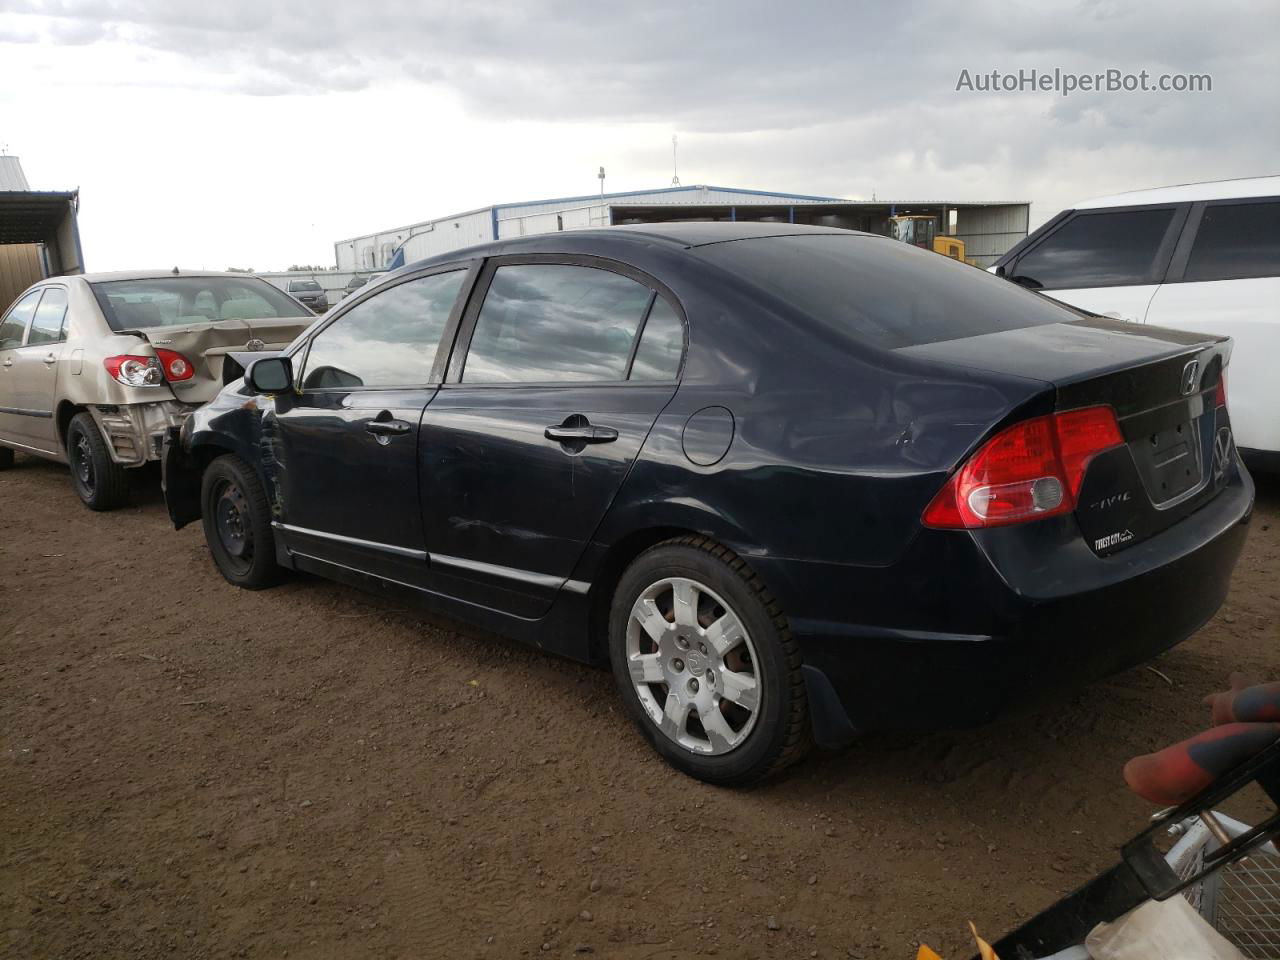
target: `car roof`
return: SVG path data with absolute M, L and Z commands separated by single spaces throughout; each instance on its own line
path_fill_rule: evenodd
M 1232 199 L 1280 195 L 1280 175 L 1183 184 L 1139 190 L 1086 200 L 1075 205 L 1072 209 L 1086 209 L 1090 208 Z
M 79 278 L 91 283 L 130 280 L 176 279 L 187 278 L 210 278 L 255 279 L 266 282 L 254 274 L 234 272 L 196 271 L 181 271 L 175 274 L 172 268 L 166 270 L 101 272 L 81 274 Z
M 879 235 L 839 228 L 767 222 L 674 222 L 670 223 L 623 225 L 568 230 L 502 239 L 439 254 L 411 263 L 392 272 L 398 274 L 433 265 L 468 259 L 517 253 L 527 249 L 531 252 L 589 253 L 602 256 L 623 256 L 641 246 L 659 246 L 674 250 L 684 250 L 732 241 L 792 236 L 831 235 L 885 239 Z

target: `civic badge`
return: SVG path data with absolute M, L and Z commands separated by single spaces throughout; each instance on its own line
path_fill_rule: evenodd
M 1199 384 L 1199 375 L 1200 361 L 1196 359 L 1187 363 L 1184 367 L 1181 376 L 1181 391 L 1182 395 L 1187 396 L 1195 392 Z
M 248 351 L 260 351 L 264 349 L 266 345 L 264 341 L 260 339 L 255 338 L 249 340 L 245 345 L 245 349 Z

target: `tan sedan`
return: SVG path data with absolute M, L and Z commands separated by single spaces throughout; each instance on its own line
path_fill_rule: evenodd
M 70 464 L 73 487 L 89 508 L 102 511 L 124 504 L 128 490 L 126 470 L 158 459 L 165 429 L 180 424 L 195 409 L 243 371 L 229 354 L 235 351 L 276 350 L 288 345 L 316 319 L 305 306 L 257 277 L 232 274 L 154 273 L 96 274 L 50 278 L 30 287 L 0 319 L 0 470 L 11 466 L 15 450 Z

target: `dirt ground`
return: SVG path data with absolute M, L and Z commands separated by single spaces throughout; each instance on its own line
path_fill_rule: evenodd
M 1119 772 L 1125 759 L 1196 731 L 1207 716 L 1198 701 L 1233 669 L 1280 677 L 1280 483 L 1265 486 L 1229 601 L 1214 621 L 1155 665 L 1171 683 L 1144 667 L 979 731 L 872 738 L 842 753 L 818 755 L 781 780 L 748 792 L 710 788 L 682 777 L 657 760 L 619 711 L 609 676 L 309 577 L 257 595 L 233 589 L 215 574 L 199 528 L 170 529 L 153 474 L 140 477 L 133 507 L 106 515 L 83 510 L 59 466 L 23 458 L 0 478 L 0 781 L 0 953 L 17 958 L 273 957 L 488 958 L 596 955 L 651 960 L 719 956 L 911 958 L 921 938 L 955 959 L 971 952 L 963 936 L 969 919 L 993 939 L 1110 863 L 1117 844 L 1140 828 L 1152 808 L 1125 792 Z

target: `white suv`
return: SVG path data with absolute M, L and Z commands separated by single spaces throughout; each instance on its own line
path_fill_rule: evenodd
M 1229 371 L 1229 398 L 1234 435 L 1242 453 L 1255 465 L 1280 470 L 1280 298 L 1280 180 L 1279 176 L 1194 184 L 1138 191 L 1087 201 L 1059 214 L 1008 252 L 992 269 L 999 275 L 1077 307 L 1131 322 L 1228 335 L 1235 341 Z

